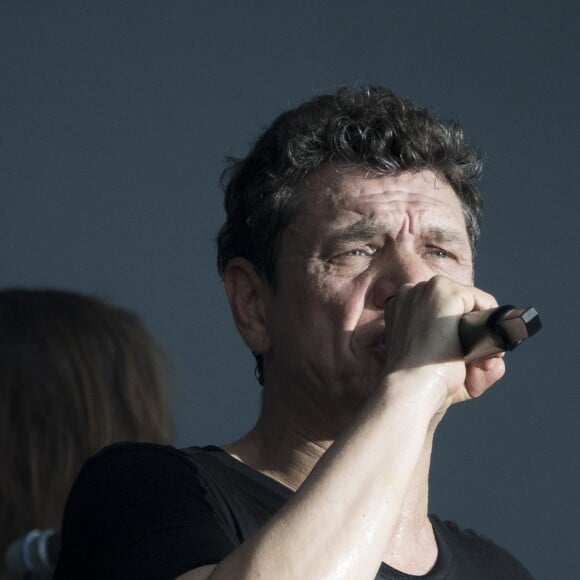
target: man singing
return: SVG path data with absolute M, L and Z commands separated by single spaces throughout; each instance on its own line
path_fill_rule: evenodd
M 465 313 L 497 307 L 494 297 L 473 286 L 473 258 L 481 214 L 481 198 L 476 184 L 481 172 L 480 154 L 465 143 L 460 126 L 439 120 L 432 112 L 377 86 L 321 95 L 278 117 L 245 158 L 234 162 L 226 174 L 225 203 L 227 218 L 218 236 L 218 265 L 238 330 L 257 361 L 256 374 L 263 387 L 263 403 L 256 426 L 232 444 L 182 450 L 155 445 L 127 444 L 110 447 L 86 464 L 69 499 L 63 527 L 63 550 L 56 576 L 57 580 L 87 578 L 210 580 L 356 580 L 420 578 L 456 580 L 531 579 L 530 575 L 513 556 L 487 539 L 428 513 L 428 476 L 434 433 L 449 407 L 480 396 L 504 375 L 504 360 L 498 355 L 466 366 L 458 338 L 458 321 Z

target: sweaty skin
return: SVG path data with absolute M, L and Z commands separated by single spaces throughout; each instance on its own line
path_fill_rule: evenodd
M 435 428 L 451 404 L 479 396 L 504 374 L 502 358 L 487 359 L 465 368 L 457 336 L 457 322 L 463 313 L 495 307 L 495 298 L 473 286 L 472 256 L 460 202 L 445 180 L 429 171 L 374 178 L 361 169 L 327 167 L 314 174 L 301 190 L 301 210 L 282 236 L 274 286 L 270 286 L 246 259 L 236 258 L 229 263 L 224 279 L 237 327 L 250 348 L 264 357 L 265 382 L 263 407 L 256 426 L 238 441 L 224 447 L 231 455 L 296 491 L 290 502 L 255 535 L 215 566 L 205 566 L 182 575 L 180 579 L 331 579 L 373 580 L 382 560 L 401 571 L 418 575 L 427 573 L 437 560 L 437 547 L 427 513 L 429 462 Z

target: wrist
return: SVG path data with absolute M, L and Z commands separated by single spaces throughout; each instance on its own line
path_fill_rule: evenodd
M 448 394 L 446 385 L 437 369 L 425 367 L 411 369 L 403 369 L 391 372 L 384 379 L 381 386 L 381 396 L 388 406 L 398 406 L 402 409 L 410 409 L 417 418 L 422 417 L 429 422 L 444 409 L 447 408 L 447 402 Z

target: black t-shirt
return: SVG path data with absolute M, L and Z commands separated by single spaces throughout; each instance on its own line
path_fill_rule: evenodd
M 292 491 L 235 459 L 217 447 L 193 448 L 182 450 L 160 445 L 128 443 L 110 446 L 88 461 L 81 472 L 70 494 L 63 521 L 61 556 L 54 576 L 55 580 L 134 580 L 171 580 L 193 568 L 219 562 L 267 521 L 292 495 Z M 424 578 L 430 580 L 528 580 L 532 577 L 515 558 L 489 540 L 473 532 L 459 529 L 455 524 L 430 516 L 440 552 L 436 565 Z M 382 564 L 375 578 L 386 580 L 417 579 Z

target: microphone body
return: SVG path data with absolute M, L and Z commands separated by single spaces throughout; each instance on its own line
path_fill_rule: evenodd
M 510 305 L 506 305 L 483 311 L 474 311 L 463 316 L 460 320 L 458 329 L 459 337 L 466 363 L 469 364 L 505 351 L 511 351 L 528 338 L 540 330 L 542 326 L 537 311 L 532 307 L 517 308 Z
M 32 530 L 22 537 L 9 544 L 5 554 L 5 561 L 8 569 L 27 579 L 42 580 L 51 578 L 59 556 L 60 548 L 60 535 L 53 529 L 41 530 Z

